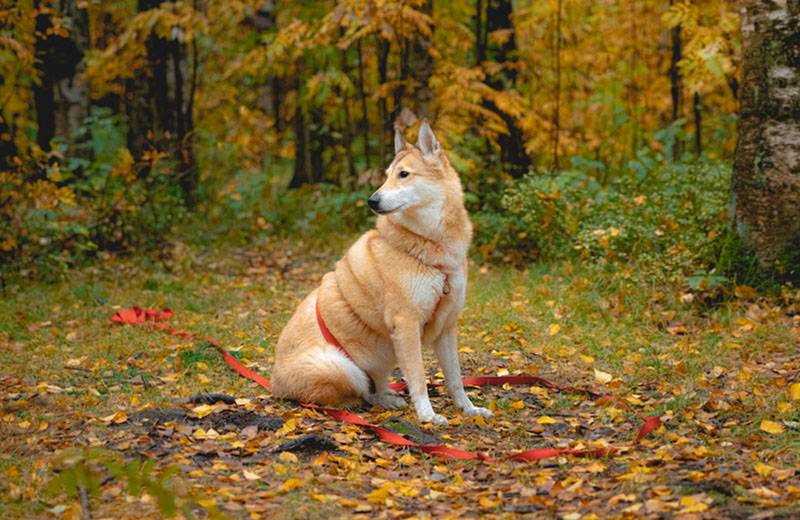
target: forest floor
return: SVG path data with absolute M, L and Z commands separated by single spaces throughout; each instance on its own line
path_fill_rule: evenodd
M 462 418 L 445 395 L 433 397 L 434 408 L 452 420 L 446 428 L 423 427 L 423 432 L 453 446 L 500 455 L 529 448 L 618 446 L 624 448 L 603 458 L 561 457 L 528 463 L 443 460 L 379 442 L 373 434 L 270 396 L 268 392 L 233 373 L 211 347 L 146 328 L 112 325 L 113 312 L 132 305 L 174 308 L 176 328 L 212 335 L 247 364 L 268 376 L 275 342 L 294 307 L 332 265 L 339 252 L 311 252 L 301 244 L 206 251 L 179 244 L 161 260 L 104 258 L 55 285 L 32 283 L 8 287 L 0 305 L 0 436 L 0 518 L 32 518 L 80 512 L 80 493 L 68 485 L 76 482 L 96 491 L 82 499 L 92 518 L 157 517 L 157 498 L 175 498 L 202 517 L 215 509 L 228 517 L 331 517 L 352 516 L 424 517 L 528 514 L 569 519 L 609 517 L 797 518 L 800 481 L 800 304 L 788 297 L 764 297 L 744 286 L 727 294 L 687 292 L 687 287 L 647 284 L 636 271 L 616 271 L 565 262 L 521 270 L 492 266 L 472 266 L 467 306 L 461 321 L 460 348 L 464 374 L 532 374 L 620 398 L 598 401 L 537 386 L 471 389 L 472 400 L 496 410 L 494 419 Z M 149 457 L 156 466 L 144 469 L 128 464 L 128 477 L 114 476 L 99 462 L 114 452 L 128 461 Z M 356 404 L 351 408 L 375 424 L 398 418 L 416 424 L 412 411 L 389 412 Z M 633 449 L 628 449 L 644 415 L 660 415 L 663 425 Z M 187 399 L 205 391 L 238 397 L 234 404 L 186 403 Z M 159 482 L 170 464 L 181 468 L 177 477 Z M 442 382 L 430 354 L 429 377 Z M 138 477 L 148 491 L 127 490 Z M 64 488 L 48 485 L 58 473 Z

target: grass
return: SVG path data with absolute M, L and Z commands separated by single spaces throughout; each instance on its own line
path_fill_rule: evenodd
M 633 411 L 539 388 L 470 390 L 475 399 L 496 409 L 498 417 L 486 424 L 457 420 L 446 432 L 455 446 L 501 451 L 602 440 L 625 445 L 635 432 L 638 414 L 661 414 L 665 425 L 643 449 L 593 466 L 591 461 L 567 458 L 530 464 L 506 463 L 488 466 L 470 462 L 445 462 L 420 456 L 410 468 L 396 462 L 405 452 L 381 445 L 356 428 L 333 423 L 268 397 L 260 410 L 299 421 L 298 431 L 324 431 L 343 446 L 342 457 L 323 460 L 304 457 L 296 464 L 273 457 L 249 467 L 263 472 L 257 483 L 234 479 L 243 463 L 227 461 L 228 470 L 213 470 L 190 461 L 191 435 L 158 459 L 159 465 L 181 461 L 186 488 L 198 497 L 211 497 L 228 516 L 245 516 L 241 503 L 256 504 L 281 517 L 387 512 L 436 516 L 447 511 L 512 512 L 523 498 L 548 514 L 655 514 L 648 500 L 662 497 L 670 513 L 691 512 L 692 506 L 720 517 L 770 508 L 780 512 L 800 498 L 800 482 L 791 469 L 800 466 L 800 401 L 791 401 L 787 390 L 800 369 L 800 322 L 780 302 L 756 294 L 705 305 L 697 294 L 691 302 L 685 286 L 655 286 L 633 271 L 565 262 L 535 265 L 523 271 L 502 267 L 472 266 L 467 306 L 461 322 L 461 358 L 464 373 L 534 373 L 562 383 L 602 389 L 626 399 Z M 175 407 L 175 400 L 204 391 L 254 398 L 269 395 L 232 373 L 219 356 L 200 342 L 185 341 L 141 328 L 112 326 L 108 320 L 115 310 L 127 306 L 173 307 L 176 327 L 214 336 L 238 357 L 268 374 L 277 335 L 301 298 L 333 264 L 338 252 L 304 253 L 302 243 L 217 251 L 184 247 L 162 262 L 107 258 L 55 285 L 23 282 L 10 286 L 0 304 L 0 377 L 7 390 L 0 403 L 0 430 L 5 444 L 0 460 L 0 516 L 10 518 L 41 516 L 59 504 L 75 510 L 75 499 L 44 492 L 56 453 L 69 446 L 103 446 L 131 457 L 152 454 L 136 448 L 138 440 L 125 426 L 109 427 L 101 418 L 146 407 Z M 110 482 L 91 505 L 102 516 L 155 511 L 153 501 L 128 503 L 120 494 L 120 483 Z M 395 478 L 440 494 L 421 497 L 395 490 L 387 501 L 366 499 L 385 480 Z M 450 418 L 458 417 L 448 398 L 437 397 L 433 404 Z M 759 430 L 763 418 L 781 423 L 784 431 L 774 435 Z M 283 493 L 279 487 L 292 477 L 305 479 L 303 488 Z M 709 482 L 735 480 L 736 487 L 721 495 Z M 512 482 L 525 482 L 536 493 L 521 495 Z M 560 424 L 540 426 L 537 417 L 554 416 Z M 601 385 L 595 371 L 612 375 L 613 381 Z M 280 440 L 265 436 L 257 453 Z M 363 412 L 369 418 L 383 417 L 381 410 Z M 756 462 L 772 468 L 758 473 Z M 393 413 L 412 421 L 414 414 Z

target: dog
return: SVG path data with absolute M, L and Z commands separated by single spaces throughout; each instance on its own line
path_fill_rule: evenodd
M 283 330 L 276 347 L 272 378 L 272 389 L 275 396 L 324 405 L 333 404 L 352 397 L 360 397 L 369 403 L 389 409 L 405 408 L 404 397 L 388 389 L 390 375 L 398 364 L 403 374 L 418 420 L 441 426 L 449 423 L 445 417 L 434 412 L 428 394 L 421 347 L 432 345 L 444 375 L 450 396 L 465 415 L 491 417 L 492 411 L 473 404 L 464 390 L 460 370 L 457 346 L 457 321 L 464 306 L 467 281 L 467 251 L 471 241 L 472 227 L 464 206 L 461 182 L 427 121 L 421 121 L 416 145 L 406 143 L 401 126 L 395 124 L 395 157 L 386 171 L 387 179 L 369 198 L 368 205 L 377 215 L 376 227 L 362 235 L 336 264 L 335 270 L 324 275 L 320 285 L 305 298 Z

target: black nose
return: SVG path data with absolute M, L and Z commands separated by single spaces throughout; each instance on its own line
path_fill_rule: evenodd
M 375 193 L 368 199 L 368 203 L 369 207 L 373 210 L 377 210 L 380 204 L 380 196 L 376 193 Z

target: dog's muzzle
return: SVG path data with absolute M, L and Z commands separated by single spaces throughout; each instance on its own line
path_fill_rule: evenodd
M 376 192 L 369 197 L 368 202 L 369 207 L 374 211 L 379 211 L 380 203 L 380 196 Z

